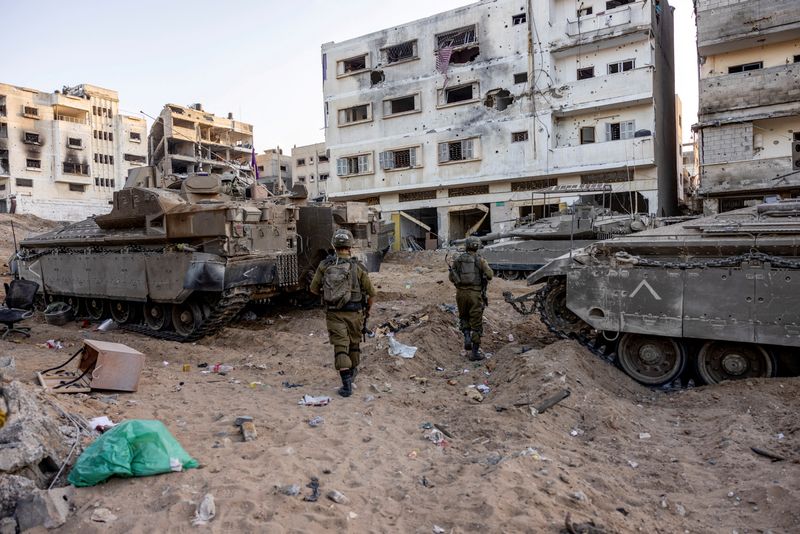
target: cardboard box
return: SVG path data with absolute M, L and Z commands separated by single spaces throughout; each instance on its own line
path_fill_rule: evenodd
M 145 355 L 123 344 L 84 339 L 85 349 L 79 364 L 79 370 L 84 371 L 91 369 L 91 375 L 90 388 L 95 389 L 100 389 L 133 392 L 137 390 L 140 376 L 144 363 Z

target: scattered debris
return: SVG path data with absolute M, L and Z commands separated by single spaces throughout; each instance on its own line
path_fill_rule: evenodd
M 646 432 L 643 432 L 638 434 L 638 436 L 640 440 L 646 440 L 651 438 L 651 434 Z
M 758 455 L 771 459 L 774 462 L 784 461 L 787 459 L 783 457 L 770 452 L 760 448 L 755 447 L 751 447 L 751 450 Z
M 288 496 L 295 496 L 299 495 L 301 490 L 300 486 L 295 484 L 290 485 L 282 486 L 278 488 L 279 493 Z
M 221 375 L 225 375 L 234 370 L 234 368 L 232 365 L 222 364 L 218 362 L 212 368 L 212 372 Z
M 437 525 L 434 525 L 432 530 L 433 532 L 433 534 L 443 534 L 446 532 L 445 529 Z
M 203 498 L 196 510 L 194 518 L 192 521 L 192 526 L 200 526 L 208 524 L 216 515 L 214 496 L 208 492 Z
M 118 325 L 113 319 L 109 318 L 104 321 L 95 329 L 96 331 L 105 332 L 114 330 L 118 328 Z
M 323 424 L 325 419 L 321 416 L 316 416 L 308 421 L 309 426 L 313 427 L 317 427 Z
M 37 489 L 19 499 L 16 504 L 16 518 L 21 532 L 38 527 L 53 529 L 60 527 L 65 523 L 70 511 L 70 503 L 74 494 L 74 488 L 68 487 L 45 490 Z M 13 515 L 9 513 L 3 517 Z
M 604 527 L 596 525 L 593 521 L 577 524 L 579 523 L 573 523 L 571 517 L 571 513 L 567 512 L 565 519 L 565 529 L 561 530 L 562 534 L 608 534 Z
M 349 504 L 350 500 L 345 495 L 340 492 L 336 490 L 332 490 L 327 493 L 326 497 L 330 500 L 338 504 L 342 504 L 344 505 Z
M 247 442 L 255 440 L 257 437 L 257 433 L 255 425 L 253 421 L 247 421 L 242 423 L 241 428 L 241 433 L 244 441 Z
M 399 342 L 392 336 L 388 336 L 389 342 L 389 354 L 392 356 L 399 356 L 408 359 L 413 358 L 417 351 L 417 347 L 405 345 Z
M 484 400 L 484 395 L 473 385 L 471 385 L 466 387 L 464 394 L 472 401 L 479 403 Z
M 96 508 L 92 513 L 90 518 L 92 521 L 104 523 L 110 523 L 115 521 L 118 519 L 116 515 L 112 513 L 110 509 L 104 508 Z
M 312 477 L 310 483 L 305 486 L 312 490 L 311 495 L 304 496 L 304 501 L 311 502 L 316 502 L 318 499 L 320 494 L 319 487 L 319 481 L 317 477 Z
M 297 383 L 292 383 L 288 381 L 282 381 L 282 386 L 287 389 L 297 388 L 305 386 L 303 385 L 305 384 Z
M 331 402 L 331 398 L 328 396 L 316 396 L 304 395 L 302 399 L 297 403 L 305 406 L 326 406 Z
M 117 425 L 107 416 L 101 416 L 89 420 L 89 424 L 92 429 L 101 433 Z
M 557 404 L 570 396 L 571 392 L 568 390 L 563 390 L 558 393 L 545 399 L 540 403 L 530 409 L 533 415 L 541 414 L 543 413 Z M 527 402 L 523 403 L 515 403 L 514 406 L 517 407 L 528 406 L 534 403 Z

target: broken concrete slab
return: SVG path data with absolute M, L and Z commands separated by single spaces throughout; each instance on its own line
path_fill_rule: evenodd
M 70 504 L 74 495 L 74 489 L 71 485 L 61 488 L 56 488 L 49 490 L 35 490 L 18 501 L 16 508 L 16 518 L 21 532 L 40 526 L 49 529 L 57 528 L 64 524 L 70 512 Z

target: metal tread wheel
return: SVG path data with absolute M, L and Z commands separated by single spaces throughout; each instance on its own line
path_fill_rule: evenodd
M 86 297 L 83 301 L 84 308 L 89 318 L 96 321 L 103 319 L 107 314 L 107 308 L 105 300 L 103 299 L 91 297 Z
M 132 321 L 134 309 L 130 302 L 119 300 L 110 302 L 110 311 L 112 319 L 119 324 L 125 324 Z
M 196 304 L 186 302 L 182 304 L 177 304 L 172 307 L 172 323 L 174 328 L 177 333 L 184 336 L 188 336 L 192 334 L 199 328 L 203 321 L 204 316 L 200 306 Z
M 146 325 L 152 330 L 160 331 L 169 329 L 171 322 L 170 304 L 148 302 L 143 305 L 143 318 Z
M 766 378 L 775 376 L 777 368 L 775 357 L 763 347 L 753 344 L 716 341 L 708 341 L 703 346 L 698 354 L 696 362 L 698 372 L 703 380 L 708 384 L 716 384 L 726 380 L 732 380 L 752 378 Z
M 669 383 L 676 379 L 684 370 L 686 365 L 686 355 L 683 346 L 674 339 L 665 337 L 626 333 L 621 337 L 617 349 L 618 362 L 621 368 L 637 382 L 650 386 L 657 386 Z
M 567 306 L 567 289 L 565 280 L 554 281 L 548 282 L 541 290 L 541 313 L 546 324 L 562 334 L 568 336 L 572 334 L 578 334 L 589 329 L 589 325 L 571 311 Z

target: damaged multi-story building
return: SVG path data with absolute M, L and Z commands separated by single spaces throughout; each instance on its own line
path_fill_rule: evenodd
M 93 214 L 101 214 L 109 212 L 113 192 L 124 185 L 128 169 L 146 163 L 146 124 L 143 118 L 122 115 L 118 113 L 119 101 L 118 92 L 87 84 L 78 85 L 50 93 L 12 85 L 0 84 L 0 212 L 28 213 L 54 220 L 79 220 Z
M 795 197 L 800 195 L 800 3 L 796 0 L 695 0 L 700 79 L 698 122 L 695 126 L 700 158 L 700 193 L 706 213 L 724 212 L 762 201 L 769 196 Z
M 167 103 L 152 124 L 148 140 L 150 165 L 155 167 L 161 176 L 180 175 L 196 172 L 233 173 L 245 172 L 253 173 L 253 125 L 235 120 L 232 113 L 228 113 L 227 118 L 219 117 L 203 110 L 201 103 L 184 106 Z
M 284 154 L 280 146 L 272 149 L 267 149 L 256 155 L 257 168 L 258 172 L 258 182 L 265 186 L 271 193 L 278 194 L 290 190 L 293 183 L 291 156 Z
M 329 159 L 325 143 L 311 144 L 313 145 L 298 146 L 292 147 L 292 173 L 296 182 L 304 184 L 312 197 L 317 198 L 322 197 L 326 197 L 327 191 L 327 184 L 330 174 Z
M 570 189 L 611 189 L 597 199 L 616 210 L 675 215 L 680 152 L 676 122 L 673 64 L 673 13 L 666 0 L 485 0 L 465 7 L 342 42 L 322 44 L 326 141 L 332 166 L 326 192 L 331 199 L 366 199 L 400 220 L 404 236 L 427 237 L 434 233 L 442 241 L 463 237 L 468 232 L 502 231 L 523 215 L 541 216 L 577 199 Z

